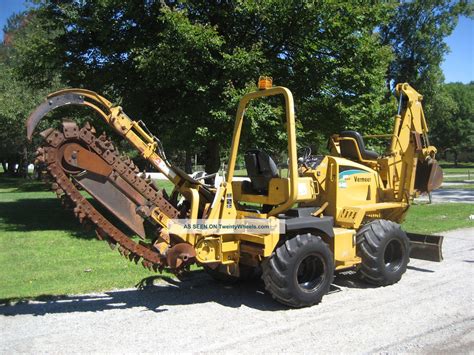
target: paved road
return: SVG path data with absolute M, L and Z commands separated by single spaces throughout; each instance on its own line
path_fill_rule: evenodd
M 432 192 L 432 203 L 452 202 L 474 203 L 474 189 L 440 189 Z M 428 196 L 424 195 L 414 200 L 420 202 L 428 202 Z
M 218 286 L 203 273 L 192 281 L 165 283 L 140 291 L 132 289 L 87 295 L 65 297 L 43 302 L 36 302 L 0 307 L 0 354 L 10 354 L 19 352 L 40 353 L 98 352 L 103 353 L 155 352 L 218 352 L 293 352 L 419 352 L 466 353 L 474 349 L 473 271 L 474 263 L 474 227 L 445 234 L 444 261 L 440 263 L 412 260 L 408 271 L 397 285 L 381 288 L 373 288 L 356 280 L 353 275 L 338 275 L 330 294 L 325 297 L 320 305 L 305 309 L 293 310 L 282 307 L 265 294 L 260 283 L 229 287 Z

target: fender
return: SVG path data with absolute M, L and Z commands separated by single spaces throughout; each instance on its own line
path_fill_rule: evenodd
M 308 231 L 315 231 L 323 233 L 329 237 L 334 238 L 334 232 L 333 228 L 334 224 L 334 218 L 330 216 L 320 217 L 316 217 L 310 216 L 308 217 L 301 217 L 285 219 L 284 221 L 286 229 L 286 232 L 296 232 L 301 230 Z

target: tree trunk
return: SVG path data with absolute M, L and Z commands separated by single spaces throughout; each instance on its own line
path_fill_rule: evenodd
M 186 173 L 191 174 L 192 172 L 192 165 L 193 167 L 192 160 L 192 152 L 191 152 L 188 150 L 186 150 L 185 155 L 185 171 Z
M 219 172 L 218 171 L 220 167 L 220 147 L 217 141 L 216 140 L 212 140 L 207 143 L 207 144 L 204 156 L 205 162 L 205 170 L 207 174 L 211 174 L 217 172 Z
M 6 160 L 2 160 L 1 162 L 4 174 L 5 173 L 7 172 L 7 164 Z
M 28 154 L 27 149 L 25 146 L 23 149 L 22 156 L 19 163 L 18 170 L 18 175 L 23 178 L 27 178 L 28 176 Z
M 17 161 L 13 159 L 9 159 L 8 161 L 7 174 L 10 176 L 14 176 L 16 172 L 15 167 L 17 163 Z
M 454 156 L 454 163 L 455 167 L 458 167 L 458 153 L 455 149 L 453 152 Z

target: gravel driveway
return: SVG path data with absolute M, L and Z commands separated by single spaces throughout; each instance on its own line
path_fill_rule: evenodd
M 134 289 L 113 291 L 97 294 L 64 297 L 44 302 L 35 302 L 0 307 L 0 353 L 9 354 L 17 352 L 42 353 L 98 352 L 103 353 L 168 352 L 247 352 L 254 353 L 267 352 L 418 352 L 468 352 L 474 349 L 474 305 L 473 301 L 474 261 L 474 228 L 445 233 L 444 252 L 445 260 L 441 263 L 412 260 L 407 272 L 398 284 L 382 288 L 376 288 L 357 282 L 353 275 L 338 275 L 330 294 L 325 297 L 320 305 L 309 308 L 294 310 L 282 307 L 265 294 L 261 283 L 227 287 L 216 284 L 204 274 L 199 274 L 191 281 L 165 283 L 139 291 Z

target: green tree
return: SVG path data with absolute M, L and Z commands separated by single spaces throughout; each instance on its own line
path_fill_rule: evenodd
M 449 52 L 449 48 L 445 41 L 446 37 L 450 35 L 456 26 L 460 15 L 473 16 L 473 4 L 464 0 L 456 1 L 434 0 L 417 0 L 408 2 L 402 2 L 388 25 L 383 26 L 381 31 L 383 42 L 391 46 L 395 56 L 388 69 L 387 78 L 387 85 L 391 86 L 401 82 L 408 82 L 425 97 L 425 105 L 430 115 L 432 102 L 437 94 L 444 79 L 442 71 L 440 66 L 445 56 Z
M 11 175 L 26 176 L 28 162 L 32 161 L 33 152 L 31 151 L 33 146 L 26 140 L 25 127 L 25 121 L 36 105 L 44 99 L 45 95 L 60 86 L 58 75 L 52 75 L 48 85 L 44 85 L 40 88 L 32 88 L 28 81 L 19 79 L 16 73 L 20 66 L 16 55 L 17 49 L 14 45 L 25 42 L 25 37 L 35 36 L 35 40 L 29 40 L 33 45 L 40 36 L 46 42 L 50 34 L 30 25 L 33 20 L 31 14 L 21 13 L 11 16 L 5 28 L 4 43 L 0 44 L 0 159 L 4 170 Z M 32 81 L 45 74 L 41 72 L 33 76 Z
M 456 161 L 459 151 L 470 144 L 472 140 L 472 123 L 467 119 L 468 115 L 458 114 L 462 107 L 469 107 L 464 103 L 460 102 L 461 98 L 453 95 L 454 90 L 462 90 L 457 86 L 443 85 L 444 78 L 441 68 L 441 64 L 445 56 L 449 52 L 449 48 L 445 42 L 445 38 L 451 34 L 455 27 L 460 16 L 473 16 L 473 5 L 467 1 L 421 0 L 401 3 L 389 24 L 381 28 L 383 43 L 389 44 L 393 48 L 394 59 L 388 67 L 387 80 L 387 85 L 390 89 L 398 82 L 408 82 L 418 91 L 423 94 L 423 102 L 426 115 L 431 132 L 432 141 L 442 153 L 449 149 L 454 153 Z M 467 95 L 468 88 L 462 95 Z
M 66 85 L 84 87 L 98 91 L 118 102 L 134 117 L 143 119 L 154 133 L 162 138 L 168 151 L 176 157 L 181 152 L 203 152 L 207 172 L 217 171 L 223 148 L 229 147 L 235 111 L 239 97 L 253 86 L 260 74 L 273 75 L 275 84 L 288 86 L 295 95 L 301 144 L 320 148 L 328 135 L 346 128 L 359 129 L 366 133 L 379 133 L 387 128 L 393 103 L 386 99 L 385 74 L 392 57 L 389 45 L 382 44 L 377 30 L 388 23 L 394 11 L 394 5 L 380 2 L 367 7 L 364 2 L 317 1 L 313 2 L 273 0 L 251 1 L 216 1 L 198 0 L 176 1 L 134 1 L 104 0 L 64 1 L 40 0 L 33 12 L 27 34 L 15 41 L 15 75 L 32 87 L 41 88 L 49 86 L 57 74 Z M 248 110 L 249 138 L 245 141 L 248 146 L 256 145 L 278 153 L 284 149 L 285 139 L 281 124 L 281 109 L 270 104 L 279 102 L 267 100 Z
M 432 120 L 433 122 L 431 131 L 432 143 L 443 153 L 451 152 L 454 156 L 455 165 L 457 165 L 459 152 L 472 150 L 474 146 L 474 81 L 468 84 L 456 83 L 443 84 L 439 97 L 433 110 Z

